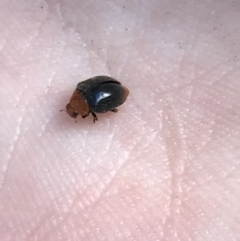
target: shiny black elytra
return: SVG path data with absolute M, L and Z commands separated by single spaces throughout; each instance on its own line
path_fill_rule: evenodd
M 122 86 L 120 82 L 110 77 L 106 76 L 98 76 L 91 78 L 81 82 L 78 84 L 69 102 L 66 106 L 66 111 L 71 117 L 75 119 L 80 115 L 84 118 L 88 116 L 91 113 L 93 117 L 93 123 L 98 120 L 96 113 L 104 113 L 109 111 L 118 112 L 117 107 L 123 104 L 126 100 L 129 94 L 129 90 L 126 87 Z

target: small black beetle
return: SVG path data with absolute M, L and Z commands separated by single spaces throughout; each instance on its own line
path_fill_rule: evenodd
M 93 117 L 93 122 L 97 121 L 98 119 L 95 113 L 104 113 L 110 111 L 115 112 L 119 111 L 115 108 L 121 105 L 125 102 L 129 94 L 129 90 L 125 87 L 121 85 L 121 83 L 114 79 L 110 77 L 106 76 L 98 76 L 91 78 L 81 82 L 78 84 L 69 102 L 66 106 L 66 111 L 72 118 L 76 119 L 80 114 L 84 118 L 88 116 L 91 113 Z

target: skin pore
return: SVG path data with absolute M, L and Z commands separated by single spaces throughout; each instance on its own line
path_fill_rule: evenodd
M 239 202 L 240 170 L 239 154 L 240 124 L 239 64 L 240 52 L 239 16 L 240 6 L 237 1 L 177 1 L 173 0 L 103 1 L 64 0 L 32 1 L 22 0 L 16 1 L 0 0 L 0 43 L 0 115 L 1 119 L 0 152 L 0 240 L 35 240 L 40 241 L 77 240 L 85 241 L 102 240 L 161 240 L 175 240 L 219 241 L 240 240 L 240 206 Z M 98 74 L 112 76 L 129 88 L 130 94 L 125 104 L 119 107 L 118 113 L 98 114 L 99 121 L 93 124 L 92 118 L 79 119 L 77 124 L 67 115 L 58 111 L 66 105 L 77 83 Z

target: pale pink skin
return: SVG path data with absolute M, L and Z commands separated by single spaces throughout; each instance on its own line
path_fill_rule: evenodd
M 0 241 L 40 241 L 77 240 L 84 241 L 103 240 L 190 241 L 219 241 L 240 240 L 240 37 L 240 4 L 236 1 L 188 1 L 166 0 L 113 1 L 53 0 L 46 1 L 0 0 L 0 91 L 1 95 L 0 110 L 1 131 L 0 138 Z M 108 75 L 117 79 L 131 91 L 125 104 L 118 108 L 118 113 L 98 114 L 99 121 L 93 124 L 92 116 L 77 119 L 77 124 L 65 113 L 58 110 L 65 108 L 78 82 L 96 75 Z

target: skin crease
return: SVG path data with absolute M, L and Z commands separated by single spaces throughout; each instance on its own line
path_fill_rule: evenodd
M 141 241 L 170 240 L 219 241 L 240 240 L 240 177 L 239 145 L 240 135 L 240 69 L 240 45 L 239 18 L 240 4 L 236 1 L 178 1 L 170 0 L 109 1 L 55 0 L 41 1 L 21 0 L 17 1 L 1 0 L 0 5 L 0 83 L 0 115 L 1 119 L 0 152 L 0 241 L 37 240 L 51 241 L 66 240 L 136 240 Z M 77 124 L 67 114 L 58 111 L 66 106 L 78 82 L 96 75 L 108 75 L 114 77 L 131 91 L 125 104 L 118 108 L 118 113 L 98 114 L 99 121 L 93 124 L 91 115 L 85 119 L 79 118 Z

